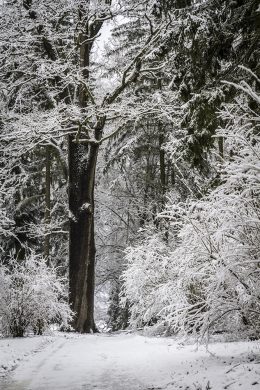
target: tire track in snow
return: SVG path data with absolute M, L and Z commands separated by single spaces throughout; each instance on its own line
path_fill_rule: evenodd
M 65 335 L 58 337 L 54 343 L 20 364 L 14 372 L 11 379 L 6 387 L 1 387 L 1 390 L 168 390 L 187 389 L 192 390 L 210 388 L 214 390 L 238 390 L 253 390 L 259 388 L 260 369 L 259 362 L 260 345 L 256 342 L 216 343 L 209 346 L 213 353 L 209 354 L 202 346 L 195 353 L 194 346 L 188 345 L 181 346 L 174 340 L 163 338 L 148 338 L 135 335 L 116 335 L 110 337 L 102 335 Z
M 30 366 L 30 362 L 35 359 L 35 355 L 39 353 L 40 357 L 42 353 L 44 353 L 44 357 L 36 366 L 31 373 L 31 378 L 35 377 L 39 371 L 43 368 L 46 363 L 48 359 L 53 358 L 55 354 L 62 348 L 66 341 L 58 339 L 50 344 L 44 344 L 37 349 L 32 351 L 34 352 L 31 355 L 27 355 L 25 359 L 22 361 L 21 366 Z M 18 382 L 14 381 L 11 376 L 6 378 L 3 383 L 2 386 L 4 386 L 3 390 L 29 390 L 31 381 L 30 379 L 26 379 Z M 47 351 L 50 349 L 50 352 Z

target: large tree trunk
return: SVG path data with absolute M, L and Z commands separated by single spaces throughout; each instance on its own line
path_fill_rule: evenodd
M 51 151 L 50 146 L 46 146 L 46 153 L 45 174 L 45 215 L 44 219 L 46 225 L 50 224 L 51 216 Z M 47 261 L 47 264 L 49 264 L 50 246 L 50 232 L 45 231 L 44 246 L 44 255 Z
M 94 221 L 94 191 L 96 167 L 98 151 L 98 145 L 92 144 L 82 144 L 75 141 L 75 136 L 69 136 L 69 207 L 71 215 L 70 220 L 69 245 L 69 277 L 70 299 L 71 308 L 75 313 L 74 321 L 72 325 L 75 330 L 81 333 L 88 333 L 96 331 L 94 320 L 94 302 L 95 280 L 95 255 L 96 251 L 95 244 Z M 93 43 L 91 38 L 95 36 L 102 26 L 103 21 L 95 23 L 91 26 L 86 23 L 85 18 L 88 11 L 88 2 L 79 4 L 78 12 L 79 14 L 79 19 L 82 24 L 81 31 L 78 38 L 79 50 L 79 66 L 83 77 L 87 83 L 89 79 L 90 54 Z M 78 104 L 84 111 L 87 107 L 89 97 L 83 84 L 78 87 Z M 84 138 L 88 138 L 88 134 L 84 134 Z M 79 138 L 81 137 L 79 128 Z
M 75 317 L 72 325 L 75 330 L 82 333 L 88 333 L 96 330 L 94 320 L 94 297 L 95 275 L 95 257 L 94 222 L 94 192 L 95 174 L 98 149 L 98 145 L 84 145 L 73 142 L 73 138 L 69 137 L 69 206 L 71 215 L 70 218 L 70 240 L 69 244 L 70 262 L 69 266 L 70 278 L 70 296 L 71 308 L 75 313 Z
M 69 159 L 69 206 L 70 214 L 69 249 L 69 277 L 70 299 L 71 307 L 75 314 L 74 320 L 72 325 L 75 330 L 81 333 L 89 333 L 95 331 L 94 316 L 94 299 L 95 277 L 95 254 L 96 250 L 95 246 L 94 225 L 94 191 L 96 164 L 98 151 L 98 146 L 94 146 L 77 143 L 74 136 L 69 136 L 69 143 L 68 147 Z M 87 29 L 84 33 L 80 32 L 79 39 L 79 48 L 80 66 L 83 76 L 87 82 L 89 78 L 90 52 L 91 48 L 90 44 L 85 43 L 89 37 L 89 32 Z M 82 85 L 78 88 L 78 104 L 84 110 L 88 104 L 88 98 Z M 85 10 L 82 4 L 79 8 L 79 15 L 83 20 Z

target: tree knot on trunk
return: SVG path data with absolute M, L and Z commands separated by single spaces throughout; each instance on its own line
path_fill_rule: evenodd
M 90 203 L 86 202 L 81 206 L 80 210 L 81 214 L 82 212 L 86 212 L 88 214 L 92 214 L 93 210 L 92 205 Z

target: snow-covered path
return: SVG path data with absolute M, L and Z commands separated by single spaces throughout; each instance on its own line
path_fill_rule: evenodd
M 244 342 L 234 343 L 212 344 L 210 350 L 218 355 L 214 356 L 210 354 L 201 346 L 197 352 L 193 345 L 179 346 L 173 339 L 159 338 L 146 338 L 139 335 L 86 335 L 82 336 L 70 335 L 54 337 L 52 342 L 47 343 L 35 353 L 25 357 L 18 365 L 11 375 L 0 383 L 0 390 L 128 390 L 176 389 L 189 390 L 223 389 L 234 390 L 240 390 L 260 389 L 260 348 L 257 342 Z M 1 339 L 0 341 L 0 366 L 1 362 Z

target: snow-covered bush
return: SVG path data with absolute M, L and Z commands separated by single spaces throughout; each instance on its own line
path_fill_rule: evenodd
M 210 331 L 223 331 L 246 330 L 258 338 L 260 330 L 260 210 L 260 138 L 259 134 L 260 116 L 260 98 L 256 91 L 244 82 L 239 85 L 233 85 L 240 93 L 234 102 L 226 105 L 220 115 L 225 125 L 218 130 L 217 137 L 223 137 L 225 146 L 225 157 L 218 168 L 220 172 L 220 185 L 198 201 L 192 201 L 182 206 L 169 202 L 163 216 L 171 221 L 171 229 L 175 229 L 178 224 L 180 228 L 177 246 L 172 251 L 169 247 L 161 257 L 160 241 L 157 234 L 153 239 L 137 247 L 128 249 L 126 256 L 128 267 L 124 275 L 124 293 L 131 303 L 132 324 L 136 325 L 136 313 L 138 313 L 138 322 L 149 323 L 147 313 L 151 313 L 159 322 L 164 323 L 174 331 L 194 332 L 203 336 Z M 257 78 L 253 75 L 257 84 Z M 163 280 L 160 284 L 161 275 Z M 144 269 L 144 258 L 146 265 Z
M 125 304 L 128 300 L 131 305 L 131 317 L 130 321 L 133 326 L 138 327 L 148 324 L 152 325 L 157 322 L 160 317 L 159 312 L 165 308 L 165 302 L 162 296 L 158 295 L 158 291 L 165 283 L 168 279 L 169 275 L 168 265 L 169 267 L 168 250 L 166 243 L 161 235 L 148 231 L 145 237 L 139 245 L 127 248 L 126 253 L 126 258 L 128 265 L 127 269 L 123 274 L 125 296 L 123 293 L 121 301 Z
M 63 326 L 67 327 L 72 317 L 72 313 L 67 301 L 67 293 L 65 279 L 57 276 L 56 270 L 47 266 L 45 260 L 38 256 L 32 254 L 24 261 L 20 262 L 12 258 L 7 266 L 0 264 L 0 334 L 6 336 L 11 335 L 15 337 L 23 337 L 26 331 L 32 331 L 36 334 L 40 334 L 49 327 L 51 323 L 58 323 Z

